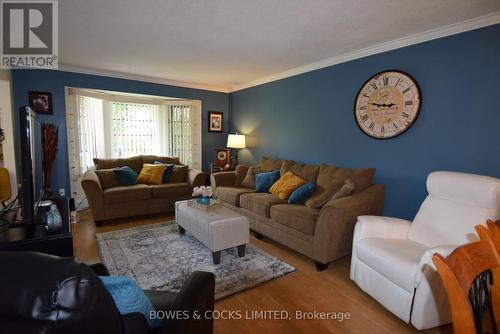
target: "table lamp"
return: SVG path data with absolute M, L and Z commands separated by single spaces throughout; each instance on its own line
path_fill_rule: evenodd
M 234 159 L 232 158 L 229 166 L 229 170 L 234 170 L 238 164 L 238 153 L 237 149 L 239 149 L 246 148 L 245 135 L 240 135 L 236 133 L 237 134 L 229 134 L 228 137 L 227 144 L 227 148 L 234 149 Z

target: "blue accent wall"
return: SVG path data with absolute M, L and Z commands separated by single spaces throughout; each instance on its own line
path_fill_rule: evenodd
M 202 139 L 203 169 L 207 172 L 214 157 L 214 148 L 225 147 L 227 139 L 227 131 L 229 122 L 228 93 L 223 93 L 137 81 L 51 70 L 13 70 L 12 75 L 14 118 L 16 137 L 16 153 L 20 155 L 19 142 L 19 121 L 18 110 L 21 106 L 29 104 L 28 95 L 28 90 L 52 92 L 54 115 L 38 115 L 36 119 L 40 122 L 53 123 L 59 125 L 59 141 L 57 155 L 53 172 L 52 188 L 56 193 L 59 188 L 64 188 L 67 194 L 70 194 L 67 146 L 65 96 L 65 87 L 71 87 L 88 88 L 153 95 L 200 100 L 202 101 L 202 126 L 203 130 Z M 208 111 L 219 111 L 224 113 L 223 133 L 208 133 Z M 41 186 L 41 168 L 40 153 L 39 152 L 37 173 L 37 187 Z M 41 140 L 37 140 L 36 151 L 41 152 Z
M 426 194 L 425 181 L 429 172 L 439 170 L 467 172 L 500 177 L 500 24 L 355 60 L 235 92 L 230 94 L 231 129 L 247 135 L 248 149 L 240 151 L 240 162 L 254 163 L 263 155 L 311 163 L 325 163 L 351 167 L 377 167 L 376 182 L 386 184 L 385 214 L 409 219 L 413 218 Z M 401 136 L 388 140 L 375 140 L 362 133 L 354 119 L 354 102 L 359 88 L 372 74 L 389 69 L 398 69 L 409 73 L 417 80 L 422 92 L 423 100 L 420 115 L 412 127 Z

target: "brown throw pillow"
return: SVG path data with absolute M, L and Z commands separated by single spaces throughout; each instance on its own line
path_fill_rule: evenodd
M 264 171 L 262 169 L 260 166 L 251 166 L 250 168 L 249 166 L 247 173 L 245 177 L 241 183 L 242 186 L 254 189 L 256 188 L 256 180 L 255 175 Z
M 114 172 L 113 173 L 114 168 L 109 168 L 111 169 L 105 169 L 95 170 L 95 172 L 98 176 L 101 187 L 104 190 L 111 188 L 122 186 L 122 185 L 119 181 Z
M 320 185 L 318 184 L 315 190 L 308 200 L 305 203 L 306 206 L 313 209 L 319 209 L 325 204 L 343 187 L 344 181 L 338 179 L 334 179 L 324 185 Z
M 285 160 L 282 165 L 280 172 L 282 177 L 286 172 L 290 171 L 304 179 L 308 180 L 310 182 L 317 182 L 318 175 L 319 171 L 319 166 L 317 165 L 300 164 L 293 161 Z
M 334 200 L 349 196 L 356 190 L 354 183 L 351 179 L 347 179 L 344 183 L 340 190 L 335 193 L 330 200 Z
M 259 166 L 261 167 L 263 172 L 271 171 L 280 170 L 281 167 L 283 163 L 283 160 L 279 160 L 268 158 L 270 157 L 263 156 L 260 161 Z
M 157 161 L 162 163 L 164 164 L 168 164 L 181 165 L 179 158 L 175 157 L 169 157 L 150 155 L 143 155 L 139 156 L 142 162 L 142 164 L 153 164 Z
M 132 157 L 130 158 L 105 159 L 94 158 L 93 160 L 96 170 L 109 169 L 125 166 L 129 166 L 130 167 L 139 174 L 142 169 L 142 163 L 139 157 Z
M 175 165 L 173 170 L 168 179 L 168 183 L 175 183 L 186 182 L 188 171 L 188 166 L 186 165 Z
M 355 192 L 358 193 L 369 187 L 372 183 L 373 178 L 375 174 L 375 168 L 370 168 L 352 169 L 334 166 L 330 166 L 325 164 L 321 164 L 318 179 L 318 184 L 320 185 L 327 182 L 332 179 L 338 179 L 342 180 L 351 179 L 355 186 Z
M 237 165 L 235 171 L 235 186 L 242 186 L 242 183 L 247 173 L 250 166 L 242 165 Z

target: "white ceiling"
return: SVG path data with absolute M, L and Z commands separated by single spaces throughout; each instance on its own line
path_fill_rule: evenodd
M 59 36 L 60 40 L 59 61 L 63 68 L 80 68 L 89 70 L 131 74 L 140 76 L 201 84 L 215 89 L 230 90 L 291 69 L 374 46 L 378 44 L 465 21 L 500 10 L 500 0 L 143 0 L 60 0 L 59 5 Z

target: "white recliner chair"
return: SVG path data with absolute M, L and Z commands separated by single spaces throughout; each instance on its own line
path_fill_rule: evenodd
M 485 223 L 487 219 L 500 219 L 500 179 L 470 174 L 451 172 L 432 172 L 427 179 L 428 195 L 422 204 L 413 222 L 395 218 L 372 216 L 359 216 L 354 231 L 350 277 L 363 290 L 401 319 L 420 330 L 434 327 L 451 322 L 451 316 L 445 290 L 432 261 L 432 255 L 437 252 L 446 257 L 458 246 L 478 239 L 474 232 L 474 226 Z

